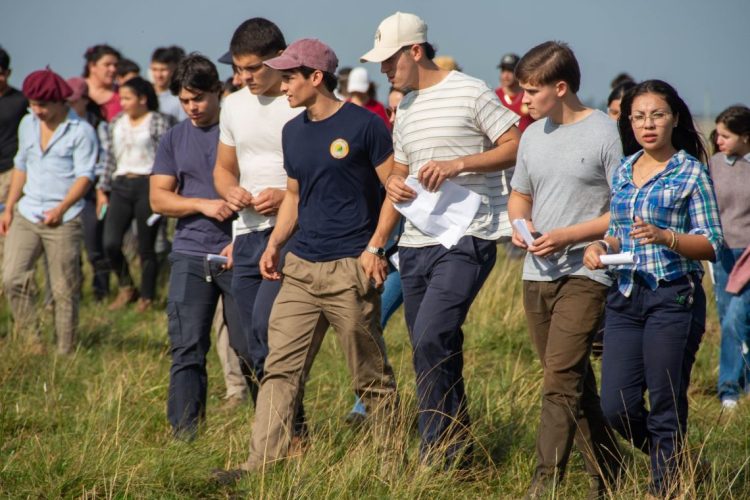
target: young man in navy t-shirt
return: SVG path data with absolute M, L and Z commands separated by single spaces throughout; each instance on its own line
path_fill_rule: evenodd
M 216 193 L 213 182 L 213 170 L 219 136 L 219 105 L 222 86 L 213 62 L 200 55 L 190 55 L 180 63 L 172 79 L 170 89 L 178 98 L 188 118 L 169 130 L 160 141 L 150 182 L 150 201 L 153 212 L 178 218 L 170 259 L 171 269 L 167 311 L 172 360 L 167 411 L 175 436 L 188 439 L 194 437 L 198 425 L 205 415 L 207 382 L 206 357 L 209 347 L 212 320 L 220 295 L 224 302 L 224 313 L 228 326 L 230 343 L 241 359 L 248 359 L 247 347 L 235 302 L 231 294 L 231 265 L 232 245 L 231 222 L 234 212 Z M 226 265 L 207 261 L 206 254 L 221 254 L 229 259 Z M 252 373 L 246 368 L 248 379 Z
M 280 280 L 282 275 L 277 268 L 282 248 L 298 227 L 283 268 L 283 281 L 269 320 L 269 353 L 257 402 L 249 457 L 240 470 L 219 474 L 218 479 L 235 479 L 244 472 L 258 470 L 266 463 L 290 456 L 296 450 L 290 450 L 293 416 L 302 396 L 305 380 L 324 335 L 329 323 L 337 333 L 358 393 L 367 407 L 368 415 L 382 415 L 395 404 L 396 388 L 394 375 L 386 356 L 380 324 L 380 299 L 377 288 L 383 283 L 387 268 L 383 249 L 391 229 L 388 224 L 378 224 L 381 201 L 378 180 L 384 181 L 390 171 L 392 159 L 391 137 L 383 121 L 376 115 L 353 104 L 341 102 L 333 95 L 337 58 L 328 46 L 317 40 L 304 39 L 291 44 L 281 56 L 265 61 L 265 65 L 283 72 L 282 89 L 292 107 L 307 109 L 284 126 L 282 137 L 284 164 L 288 177 L 286 193 L 266 249 L 260 260 L 260 269 L 265 279 Z M 388 219 L 394 208 L 383 206 L 384 218 Z

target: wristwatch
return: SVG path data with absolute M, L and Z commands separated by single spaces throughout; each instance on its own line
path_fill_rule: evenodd
M 375 255 L 382 258 L 385 258 L 386 253 L 385 248 L 381 247 L 366 246 L 366 251 Z

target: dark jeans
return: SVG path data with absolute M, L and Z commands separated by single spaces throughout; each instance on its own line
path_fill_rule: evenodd
M 677 458 L 686 431 L 688 412 L 687 391 L 693 364 L 705 328 L 706 300 L 702 286 L 697 276 L 689 275 L 670 282 L 661 281 L 656 290 L 652 290 L 641 278 L 637 277 L 630 297 L 625 297 L 614 287 L 609 291 L 606 309 L 605 348 L 603 353 L 601 402 L 603 411 L 611 426 L 643 452 L 650 454 L 652 482 L 651 493 L 658 496 L 671 488 L 679 465 Z M 649 394 L 649 410 L 645 405 L 644 394 L 647 389 Z
M 528 323 L 528 331 L 543 367 L 542 406 L 536 442 L 537 465 L 535 471 L 535 480 L 554 479 L 560 481 L 564 475 L 574 442 L 581 453 L 589 476 L 611 481 L 617 473 L 621 458 L 615 438 L 602 413 L 595 377 L 589 358 L 593 339 L 603 312 L 607 286 L 584 276 L 567 276 L 551 281 L 523 281 L 524 307 Z
M 465 236 L 451 250 L 439 245 L 417 248 L 399 247 L 401 278 L 406 321 L 413 350 L 413 360 L 416 376 L 419 414 L 418 422 L 421 439 L 420 452 L 422 459 L 427 461 L 447 459 L 446 465 L 464 465 L 471 451 L 468 441 L 469 418 L 463 378 L 463 332 L 461 327 L 473 301 L 494 265 L 496 257 L 496 242 Z
M 258 267 L 259 260 L 266 247 L 272 229 L 247 233 L 235 237 L 233 252 L 234 268 L 232 284 L 232 291 L 237 303 L 247 346 L 246 348 L 247 356 L 245 360 L 251 371 L 248 385 L 253 402 L 256 402 L 261 380 L 263 379 L 265 362 L 268 355 L 268 325 L 272 307 L 281 287 L 282 281 L 263 280 Z M 295 416 L 294 431 L 296 435 L 303 435 L 307 433 L 305 421 L 304 407 L 301 403 Z M 286 251 L 284 248 L 281 253 L 278 269 L 283 269 Z
M 176 435 L 193 436 L 199 423 L 205 416 L 207 383 L 206 356 L 210 346 L 210 332 L 215 311 L 220 295 L 224 302 L 224 317 L 228 330 L 230 346 L 240 353 L 245 344 L 236 304 L 231 294 L 232 272 L 224 270 L 216 263 L 208 263 L 201 257 L 173 252 L 170 256 L 171 269 L 167 309 L 169 334 L 172 360 L 167 408 L 167 415 Z M 211 277 L 211 283 L 206 280 L 207 270 Z
M 83 230 L 84 244 L 89 262 L 93 270 L 93 275 L 92 286 L 95 299 L 100 300 L 107 296 L 109 291 L 109 278 L 110 270 L 109 261 L 105 253 L 103 240 L 104 228 L 104 221 L 98 219 L 98 215 L 96 212 L 96 206 L 95 189 L 93 185 L 85 197 L 85 204 L 81 215 L 81 219 Z
M 147 226 L 147 220 L 152 214 L 149 199 L 149 176 L 141 176 L 134 178 L 128 178 L 124 176 L 117 176 L 113 182 L 109 200 L 109 205 L 104 227 L 104 247 L 112 268 L 118 277 L 120 287 L 128 287 L 133 286 L 133 281 L 129 271 L 127 261 L 122 251 L 123 238 L 135 217 L 137 228 L 138 250 L 141 262 L 141 285 L 140 296 L 145 299 L 154 299 L 155 293 L 158 265 L 155 251 L 155 242 L 159 225 Z

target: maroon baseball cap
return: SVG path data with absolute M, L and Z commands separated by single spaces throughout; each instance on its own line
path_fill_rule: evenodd
M 329 46 L 317 39 L 300 39 L 289 45 L 280 56 L 264 61 L 264 64 L 274 69 L 281 70 L 288 70 L 298 68 L 303 66 L 334 74 L 338 65 L 338 60 L 336 54 Z

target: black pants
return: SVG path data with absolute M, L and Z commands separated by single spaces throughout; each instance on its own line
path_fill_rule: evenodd
M 241 358 L 247 356 L 245 350 L 246 342 L 236 304 L 231 294 L 232 272 L 223 270 L 217 263 L 206 263 L 202 257 L 173 252 L 170 256 L 171 270 L 167 310 L 168 316 L 168 329 L 172 359 L 167 410 L 167 415 L 176 435 L 185 433 L 189 436 L 195 433 L 198 424 L 205 416 L 207 385 L 206 356 L 210 347 L 210 331 L 219 296 L 224 299 L 224 318 L 227 324 L 230 344 Z M 207 281 L 207 274 L 212 280 Z
M 104 247 L 113 271 L 117 274 L 120 287 L 126 287 L 133 286 L 133 281 L 129 271 L 128 265 L 122 251 L 123 238 L 134 217 L 137 225 L 138 250 L 141 262 L 141 285 L 140 296 L 145 299 L 153 299 L 155 295 L 157 272 L 158 265 L 155 250 L 155 242 L 159 225 L 147 226 L 147 220 L 152 214 L 149 201 L 149 176 L 141 176 L 134 178 L 119 176 L 113 181 L 110 195 L 109 206 L 104 228 Z
M 107 296 L 109 289 L 109 276 L 110 270 L 109 261 L 105 253 L 103 241 L 104 225 L 104 221 L 98 219 L 96 211 L 96 198 L 94 184 L 85 197 L 85 204 L 81 216 L 84 239 L 84 244 L 89 262 L 93 270 L 93 279 L 92 286 L 95 299 L 100 300 Z

